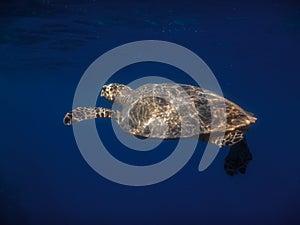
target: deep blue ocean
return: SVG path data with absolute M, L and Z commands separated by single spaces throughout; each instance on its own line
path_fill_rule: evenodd
M 119 1 L 16 0 L 0 2 L 0 70 L 1 126 L 0 159 L 0 225 L 57 225 L 164 224 L 187 224 L 276 225 L 300 225 L 300 159 L 299 138 L 300 12 L 300 4 L 296 1 L 207 1 Z M 73 98 L 78 82 L 91 63 L 104 53 L 120 45 L 140 40 L 161 40 L 175 43 L 189 49 L 202 58 L 214 73 L 226 97 L 254 114 L 258 119 L 250 128 L 246 135 L 253 157 L 245 175 L 228 176 L 224 171 L 223 164 L 229 148 L 223 148 L 207 170 L 199 172 L 198 167 L 205 145 L 200 142 L 192 158 L 176 175 L 160 183 L 148 186 L 136 187 L 118 184 L 108 180 L 96 173 L 83 158 L 76 144 L 72 129 L 63 125 L 63 117 L 72 107 Z M 105 128 L 99 135 L 113 156 L 125 162 L 138 165 L 157 162 L 167 157 L 176 145 L 176 141 L 167 140 L 151 152 L 137 152 L 126 148 L 117 140 L 109 120 L 96 120 L 97 128 Z M 130 65 L 117 72 L 108 82 L 129 83 L 133 80 L 148 75 L 160 75 L 176 82 L 193 84 L 193 80 L 177 69 L 163 64 L 147 62 Z M 98 100 L 99 105 L 111 107 L 105 100 Z

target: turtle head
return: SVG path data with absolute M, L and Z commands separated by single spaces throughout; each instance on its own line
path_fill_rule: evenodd
M 113 84 L 108 84 L 103 86 L 101 92 L 100 96 L 105 98 L 106 99 L 110 102 L 120 106 L 122 106 L 127 97 L 129 93 L 132 89 L 131 88 L 127 86 L 122 84 L 112 83 Z

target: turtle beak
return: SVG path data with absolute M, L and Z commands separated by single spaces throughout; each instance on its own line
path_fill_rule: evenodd
M 104 85 L 101 90 L 100 95 L 102 98 L 104 95 L 104 93 L 106 89 L 106 85 Z

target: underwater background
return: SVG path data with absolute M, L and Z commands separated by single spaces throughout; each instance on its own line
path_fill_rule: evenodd
M 105 224 L 260 224 L 300 224 L 300 172 L 299 125 L 300 3 L 295 1 L 218 1 L 123 1 L 14 0 L 0 2 L 0 77 L 1 121 L 0 164 L 0 224 L 28 224 L 32 225 L 49 224 Z M 258 119 L 246 134 L 248 143 L 254 158 L 248 167 L 245 175 L 227 176 L 222 168 L 229 148 L 222 149 L 208 169 L 202 172 L 198 172 L 198 165 L 206 144 L 200 142 L 191 160 L 176 175 L 158 184 L 141 187 L 124 186 L 110 181 L 97 174 L 82 157 L 74 139 L 72 128 L 64 126 L 62 120 L 65 113 L 71 109 L 74 93 L 81 76 L 93 61 L 108 50 L 126 43 L 141 40 L 162 40 L 176 43 L 190 49 L 203 59 L 215 74 L 223 91 L 224 96 L 254 114 Z M 127 149 L 116 139 L 110 120 L 97 120 L 97 125 L 101 130 L 100 137 L 114 156 L 122 161 L 138 165 L 158 162 L 169 155 L 176 145 L 176 141 L 165 141 L 153 151 L 142 153 Z M 148 75 L 160 75 L 179 83 L 194 83 L 187 75 L 170 66 L 157 63 L 138 63 L 119 70 L 108 82 L 129 83 L 133 80 Z M 111 107 L 106 101 L 98 100 L 99 105 Z

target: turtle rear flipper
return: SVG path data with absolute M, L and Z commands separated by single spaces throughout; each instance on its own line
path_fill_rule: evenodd
M 238 173 L 245 174 L 248 163 L 253 159 L 252 155 L 248 146 L 245 137 L 244 139 L 235 144 L 231 146 L 229 153 L 225 159 L 225 161 L 224 168 L 227 174 L 232 176 L 238 174 Z

